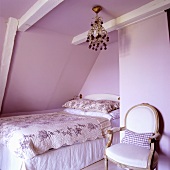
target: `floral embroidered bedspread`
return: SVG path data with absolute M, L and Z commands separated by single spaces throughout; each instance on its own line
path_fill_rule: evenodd
M 76 115 L 71 115 L 65 112 L 54 112 L 56 113 L 51 113 L 31 115 L 17 116 L 2 118 L 0 120 L 0 143 L 6 146 L 19 157 L 25 159 L 30 159 L 39 154 L 41 154 L 53 148 L 56 149 L 68 145 L 72 145 L 78 143 L 84 142 L 88 140 L 94 140 L 98 138 L 102 138 L 105 130 L 110 126 L 110 122 L 106 118 L 88 117 Z

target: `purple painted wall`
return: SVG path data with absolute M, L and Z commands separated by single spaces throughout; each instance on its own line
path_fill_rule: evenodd
M 86 81 L 80 92 L 81 93 L 84 95 L 95 93 L 108 93 L 115 94 L 119 95 L 119 61 L 118 46 L 118 42 L 114 42 L 114 43 L 108 45 L 108 49 L 105 51 L 101 51 L 90 73 L 88 76 Z
M 141 22 L 132 25 L 122 29 L 119 32 L 119 38 L 120 71 L 120 85 L 121 107 L 121 125 L 123 125 L 124 116 L 128 109 L 133 106 L 137 104 L 145 102 L 150 104 L 154 106 L 160 111 L 161 115 L 160 120 L 160 131 L 163 131 L 162 137 L 160 141 L 160 148 L 162 153 L 160 157 L 158 169 L 161 170 L 170 170 L 170 120 L 169 116 L 170 110 L 170 49 L 166 13 L 161 14 Z
M 37 111 L 42 110 L 55 109 L 61 107 L 64 102 L 76 95 L 81 91 L 84 95 L 91 93 L 112 93 L 119 94 L 119 87 L 118 46 L 117 39 L 118 41 L 118 36 L 117 32 L 112 33 L 110 38 L 113 43 L 109 44 L 108 50 L 100 52 L 89 50 L 86 43 L 76 46 L 71 44 L 72 36 L 59 34 L 51 31 L 47 31 L 34 27 L 25 32 L 18 32 L 15 43 L 8 81 L 3 104 L 2 113 L 4 115 L 9 115 L 9 113 L 18 112 Z M 6 25 L 2 17 L 1 22 L 4 28 L 3 36 L 4 36 Z M 99 58 L 93 68 L 93 66 L 99 54 Z M 92 68 L 92 71 L 90 75 L 89 74 Z
M 35 28 L 33 28 L 25 32 L 18 32 L 15 45 L 14 50 L 10 72 L 3 105 L 3 113 L 17 112 L 24 111 L 34 111 L 41 110 L 54 109 L 60 107 L 67 100 L 71 98 L 79 93 L 92 67 L 96 60 L 98 53 L 88 49 L 86 44 L 80 45 L 79 46 L 71 45 L 72 37 L 51 32 Z

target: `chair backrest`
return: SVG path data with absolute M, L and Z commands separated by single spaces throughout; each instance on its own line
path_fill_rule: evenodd
M 125 117 L 125 127 L 130 130 L 137 133 L 148 133 L 152 132 L 154 133 L 158 132 L 159 128 L 159 119 L 157 110 L 151 105 L 146 103 L 144 103 L 135 106 L 128 110 L 128 111 Z

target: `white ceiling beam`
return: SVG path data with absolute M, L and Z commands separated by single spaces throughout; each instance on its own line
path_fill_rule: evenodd
M 74 37 L 72 41 L 72 44 L 77 45 L 82 43 L 86 41 L 87 37 L 88 31 L 85 32 Z
M 39 0 L 25 13 L 19 20 L 18 30 L 21 31 L 25 31 L 29 28 L 44 16 L 57 6 L 62 2 L 65 0 Z
M 17 30 L 18 22 L 18 20 L 14 18 L 9 18 L 7 25 L 7 27 L 5 37 L 3 48 L 2 55 L 0 62 L 0 112 L 1 110 L 2 104 L 5 92 L 5 90 L 7 82 L 8 74 L 10 66 L 12 55 L 14 44 L 14 42 Z
M 117 18 L 116 19 L 116 25 L 117 29 L 121 28 L 122 27 L 133 23 L 136 22 L 140 21 L 147 18 L 158 14 L 169 8 L 170 8 L 170 0 L 155 0 L 145 5 L 143 5 L 143 6 L 132 11 Z
M 113 31 L 136 22 L 140 21 L 147 18 L 162 12 L 167 9 L 170 8 L 170 0 L 155 0 L 151 2 L 144 5 L 143 6 L 136 9 L 121 16 L 115 19 L 113 19 L 103 24 L 104 28 L 109 32 Z M 74 37 L 72 41 L 72 44 L 77 45 L 86 41 L 88 31 L 85 32 Z

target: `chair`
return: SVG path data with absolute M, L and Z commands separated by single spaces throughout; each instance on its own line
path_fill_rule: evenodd
M 159 128 L 159 119 L 157 110 L 152 106 L 148 104 L 144 103 L 142 104 L 136 105 L 130 109 L 128 111 L 125 116 L 124 127 L 119 127 L 108 130 L 107 135 L 109 139 L 105 150 L 105 170 L 108 170 L 108 160 L 113 162 L 114 163 L 118 166 L 124 169 L 143 170 L 151 170 L 156 168 L 157 167 L 158 159 L 158 155 L 156 151 L 155 150 L 155 141 L 160 139 Z M 119 132 L 124 130 L 124 136 L 121 141 L 120 143 L 112 145 L 112 141 L 114 133 Z

